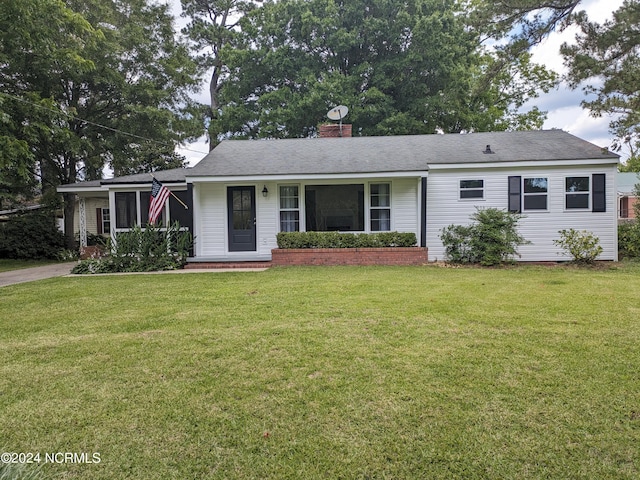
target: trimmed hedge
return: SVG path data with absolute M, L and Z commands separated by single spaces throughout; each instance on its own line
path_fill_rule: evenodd
M 416 246 L 417 242 L 416 235 L 412 233 L 389 232 L 369 233 L 351 233 L 329 232 L 282 232 L 277 234 L 277 240 L 278 248 L 283 249 L 335 248 L 366 248 L 389 247 L 409 247 Z

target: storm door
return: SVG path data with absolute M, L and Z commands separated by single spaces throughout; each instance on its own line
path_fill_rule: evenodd
M 256 219 L 255 190 L 255 186 L 244 186 L 240 187 L 228 187 L 227 197 L 228 207 L 228 232 L 229 252 L 252 251 L 256 251 Z

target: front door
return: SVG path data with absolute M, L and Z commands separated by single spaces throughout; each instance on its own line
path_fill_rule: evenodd
M 228 205 L 228 214 L 229 252 L 250 251 L 256 251 L 256 219 L 255 190 L 255 186 L 243 186 L 241 187 L 228 187 L 228 193 L 227 197 Z

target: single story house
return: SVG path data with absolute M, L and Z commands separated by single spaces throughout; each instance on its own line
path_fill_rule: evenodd
M 475 209 L 492 207 L 522 213 L 518 229 L 530 243 L 519 248 L 521 261 L 547 261 L 570 260 L 553 242 L 560 230 L 571 228 L 590 231 L 600 239 L 603 260 L 617 260 L 617 202 L 616 175 L 619 156 L 561 130 L 432 135 L 321 138 L 239 141 L 223 141 L 194 167 L 157 172 L 153 174 L 188 206 L 187 210 L 170 196 L 164 211 L 163 222 L 177 220 L 194 233 L 195 243 L 192 262 L 240 262 L 271 261 L 278 231 L 414 232 L 420 246 L 427 248 L 429 261 L 444 260 L 445 254 L 439 234 L 449 224 L 468 224 Z M 115 234 L 136 224 L 145 225 L 148 215 L 151 175 L 142 174 L 60 186 L 58 191 L 78 194 L 78 227 L 83 235 L 87 230 Z

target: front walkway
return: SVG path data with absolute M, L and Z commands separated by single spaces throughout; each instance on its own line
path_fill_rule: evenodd
M 15 284 L 28 282 L 67 275 L 71 272 L 71 270 L 78 262 L 68 262 L 66 263 L 61 263 L 48 265 L 39 267 L 35 267 L 9 271 L 5 272 L 0 272 L 0 287 Z

